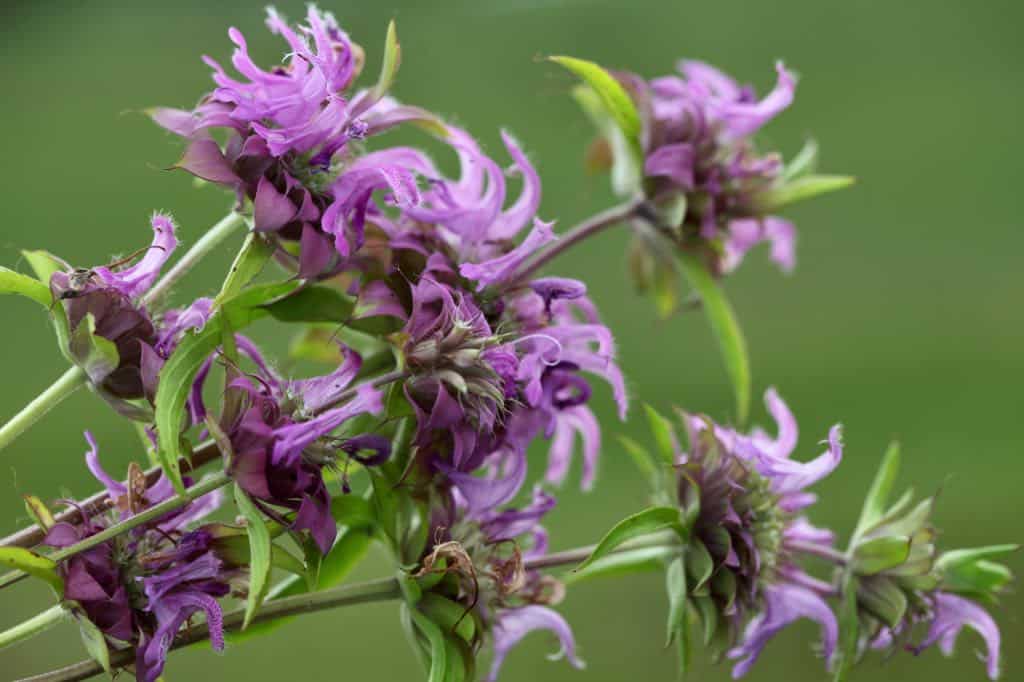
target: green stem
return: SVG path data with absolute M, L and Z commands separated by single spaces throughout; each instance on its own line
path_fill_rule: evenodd
M 593 553 L 597 546 L 597 544 L 586 546 L 549 554 L 524 561 L 525 569 L 539 569 L 552 568 L 582 563 Z M 633 550 L 654 547 L 681 547 L 677 536 L 674 532 L 654 533 L 649 536 L 626 542 L 610 553 L 616 554 Z
M 546 249 L 542 251 L 531 260 L 524 264 L 517 274 L 510 278 L 511 284 L 506 288 L 512 288 L 523 283 L 538 270 L 552 260 L 558 255 L 580 242 L 608 228 L 636 215 L 643 204 L 643 200 L 634 199 L 608 209 L 589 218 L 578 224 L 563 234 Z
M 320 592 L 306 593 L 265 602 L 251 622 L 255 623 L 363 603 L 395 600 L 403 597 L 399 578 L 382 578 L 375 580 L 338 587 Z M 85 660 L 78 663 L 46 673 L 22 679 L 16 682 L 74 682 L 91 678 L 103 672 L 101 666 L 93 660 Z M 592 553 L 595 546 L 587 546 L 557 553 L 535 560 L 526 562 L 526 567 L 532 569 L 556 567 L 580 562 Z M 206 623 L 184 630 L 174 641 L 170 649 L 176 649 L 205 640 L 210 636 Z M 622 545 L 616 552 L 652 546 L 678 546 L 678 541 L 662 533 Z M 244 607 L 225 614 L 223 621 L 225 631 L 239 630 L 246 616 Z M 118 667 L 129 664 L 135 660 L 134 649 L 111 651 L 111 666 Z
M 57 405 L 86 383 L 87 377 L 85 372 L 81 368 L 74 366 L 69 369 L 55 382 L 40 394 L 13 417 L 0 429 L 0 450 L 9 445 L 51 409 Z
M 265 603 L 250 622 L 255 623 L 306 613 L 310 613 L 364 603 L 395 600 L 402 596 L 398 578 L 384 578 L 365 582 L 342 586 L 320 592 L 301 594 Z M 103 669 L 94 660 L 85 660 L 61 669 L 23 679 L 19 682 L 71 682 L 87 679 L 102 673 Z M 207 639 L 209 632 L 207 625 L 203 624 L 182 631 L 170 648 L 177 649 Z M 223 621 L 225 631 L 239 630 L 244 620 L 245 608 L 239 608 L 225 615 Z M 119 667 L 135 661 L 135 652 L 131 649 L 111 651 L 111 667 Z
M 0 430 L 0 450 L 6 447 L 49 411 L 80 387 L 86 383 L 88 377 L 82 369 L 76 366 L 69 369 L 51 386 L 38 396 L 3 426 Z M 140 300 L 146 307 L 156 302 L 194 266 L 230 235 L 233 230 L 244 223 L 243 215 L 233 211 L 209 229 Z
M 28 620 L 1 633 L 0 634 L 0 650 L 15 643 L 26 640 L 49 629 L 58 624 L 70 616 L 70 612 L 62 604 L 58 604 Z
M 186 494 L 172 497 L 131 517 L 81 541 L 51 554 L 49 558 L 55 562 L 59 562 L 104 543 L 132 529 L 150 522 L 170 512 L 185 506 L 192 501 L 231 482 L 231 477 L 222 472 L 202 481 L 187 490 Z M 21 571 L 13 571 L 0 578 L 0 589 L 19 581 L 28 575 Z
M 166 294 L 190 269 L 207 255 L 230 235 L 235 228 L 244 224 L 244 217 L 239 213 L 232 211 L 207 231 L 142 298 L 142 303 L 148 306 L 153 304 Z

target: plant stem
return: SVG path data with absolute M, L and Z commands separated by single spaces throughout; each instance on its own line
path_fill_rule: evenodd
M 524 561 L 524 569 L 543 569 L 578 564 L 587 559 L 598 546 L 595 544 L 549 554 Z M 668 547 L 681 546 L 675 532 L 653 533 L 649 536 L 626 542 L 611 552 L 613 554 L 644 548 L 664 546 Z
M 266 602 L 250 622 L 255 623 L 305 613 L 310 613 L 363 603 L 388 601 L 400 598 L 402 593 L 397 578 L 384 578 L 365 582 L 342 586 L 320 592 L 302 594 Z M 22 679 L 20 682 L 70 682 L 87 679 L 103 672 L 99 664 L 90 659 L 50 672 Z M 207 639 L 210 633 L 205 623 L 185 630 L 175 640 L 170 649 L 177 649 Z M 225 631 L 239 630 L 244 620 L 245 611 L 244 607 L 225 614 L 223 621 Z M 132 663 L 135 659 L 134 649 L 111 651 L 110 661 L 113 668 Z
M 382 578 L 375 580 L 338 587 L 320 592 L 307 593 L 265 602 L 251 622 L 256 623 L 291 616 L 364 603 L 400 599 L 402 594 L 399 578 Z M 22 679 L 16 682 L 74 682 L 87 679 L 103 673 L 101 666 L 93 660 L 86 660 L 46 673 Z M 527 569 L 549 568 L 578 563 L 590 555 L 597 545 L 593 545 L 559 552 L 524 563 Z M 678 539 L 672 534 L 654 534 L 649 537 L 625 544 L 612 553 L 616 553 L 644 547 L 679 546 Z M 207 639 L 210 634 L 207 625 L 203 624 L 182 631 L 170 647 L 174 650 Z M 223 621 L 225 631 L 239 630 L 244 620 L 246 610 L 242 607 L 225 615 Z M 112 667 L 127 665 L 135 660 L 134 649 L 111 651 L 110 662 Z
M 142 298 L 142 303 L 147 306 L 151 305 L 156 302 L 170 290 L 190 269 L 207 255 L 230 235 L 233 230 L 244 223 L 244 217 L 233 210 L 207 231 L 174 265 Z
M 848 561 L 846 555 L 829 547 L 818 545 L 814 543 L 808 543 L 796 541 L 788 541 L 785 546 L 791 550 L 796 552 L 818 557 L 840 566 L 845 566 Z
M 87 382 L 87 376 L 82 369 L 76 366 L 69 369 L 51 386 L 38 396 L 3 426 L 0 430 L 0 450 L 6 447 L 50 410 Z M 156 302 L 194 266 L 226 238 L 235 228 L 244 223 L 243 215 L 233 211 L 209 229 L 141 299 L 142 304 L 148 306 Z
M 86 383 L 87 375 L 81 368 L 75 366 L 70 368 L 55 382 L 41 393 L 5 424 L 0 430 L 0 451 L 10 444 L 50 410 Z
M 627 219 L 637 214 L 638 209 L 644 204 L 642 199 L 634 199 L 624 203 L 607 209 L 581 222 L 562 235 L 547 248 L 525 263 L 518 273 L 510 279 L 509 289 L 521 284 L 538 270 L 563 252 L 585 239 Z
M 28 639 L 49 629 L 58 624 L 70 616 L 70 612 L 61 604 L 57 604 L 49 609 L 27 620 L 20 624 L 0 633 L 0 649 Z
M 81 521 L 83 511 L 89 516 L 105 512 L 111 505 L 108 492 L 103 490 L 81 501 L 54 515 L 55 522 L 75 524 Z M 180 458 L 179 468 L 184 472 L 194 471 L 220 456 L 220 452 L 213 441 L 207 441 L 197 446 L 190 458 Z M 0 547 L 17 547 L 30 548 L 40 543 L 46 535 L 46 530 L 36 524 L 18 531 L 0 540 Z M 162 469 L 157 465 L 145 471 L 147 487 L 156 483 L 162 473 Z
M 59 562 L 100 545 L 132 529 L 153 521 L 170 512 L 178 509 L 198 498 L 230 483 L 233 479 L 223 471 L 211 477 L 201 481 L 187 490 L 185 494 L 169 498 L 119 523 L 113 525 L 94 535 L 90 536 L 75 544 L 48 555 L 52 561 Z M 21 571 L 13 571 L 0 577 L 0 589 L 19 581 L 28 575 Z

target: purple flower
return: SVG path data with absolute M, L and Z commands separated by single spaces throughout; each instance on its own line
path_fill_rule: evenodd
M 63 599 L 74 602 L 80 616 L 89 619 L 115 647 L 137 646 L 137 663 L 140 679 L 153 682 L 160 676 L 168 650 L 181 626 L 198 610 L 205 611 L 214 647 L 223 647 L 221 608 L 215 599 L 229 594 L 231 582 L 242 575 L 239 567 L 216 556 L 211 525 L 186 533 L 186 526 L 214 510 L 221 502 L 220 492 L 215 490 L 177 511 L 173 511 L 69 559 L 58 565 L 64 581 Z M 115 480 L 101 467 L 95 440 L 87 431 L 86 438 L 91 448 L 86 454 L 87 467 L 106 488 L 113 506 L 109 513 L 96 517 L 84 516 L 78 527 L 65 522 L 53 525 L 42 543 L 57 548 L 66 548 L 97 533 L 118 520 L 124 520 L 174 495 L 170 482 L 164 476 L 148 488 L 142 470 L 133 464 L 126 482 Z
M 119 270 L 109 266 L 55 272 L 51 277 L 50 286 L 54 299 L 64 306 L 73 339 L 75 330 L 90 316 L 96 335 L 112 343 L 118 354 L 116 367 L 94 360 L 88 349 L 73 341 L 68 351 L 84 368 L 93 384 L 102 389 L 102 394 L 121 400 L 132 400 L 145 396 L 142 373 L 143 347 L 157 343 L 158 334 L 149 313 L 138 299 L 150 288 L 177 244 L 174 225 L 170 218 L 156 213 L 152 219 L 153 242 L 139 263 Z
M 798 553 L 816 550 L 830 552 L 834 538 L 831 532 L 813 527 L 795 513 L 812 503 L 815 497 L 804 490 L 836 468 L 842 456 L 838 425 L 830 431 L 827 450 L 817 458 L 805 463 L 790 458 L 797 441 L 797 426 L 793 416 L 773 389 L 764 396 L 770 412 L 778 423 L 778 433 L 774 437 L 757 428 L 747 435 L 713 423 L 708 417 L 688 415 L 684 419 L 689 436 L 689 450 L 678 457 L 677 499 L 686 516 L 693 516 L 688 544 L 690 552 L 706 555 L 712 565 L 711 577 L 690 571 L 688 586 L 697 599 L 704 600 L 726 626 L 732 646 L 728 657 L 740 660 L 732 671 L 736 678 L 747 673 L 768 641 L 779 631 L 799 618 L 809 618 L 821 624 L 824 657 L 830 661 L 835 649 L 837 626 L 832 610 L 823 598 L 831 593 L 831 587 L 804 573 L 797 563 Z
M 225 564 L 213 551 L 211 533 L 202 528 L 182 536 L 175 548 L 159 555 L 150 555 L 142 558 L 143 564 L 151 573 L 141 580 L 147 603 L 145 610 L 155 621 L 155 630 L 144 632 L 137 649 L 136 664 L 144 682 L 155 682 L 161 675 L 169 649 L 180 628 L 197 612 L 204 611 L 212 647 L 219 652 L 224 648 L 222 609 L 216 599 L 230 594 L 230 572 Z
M 564 657 L 577 669 L 585 664 L 577 657 L 574 637 L 565 619 L 548 605 L 560 602 L 564 589 L 559 582 L 527 567 L 527 562 L 543 557 L 547 550 L 547 536 L 541 525 L 542 518 L 555 506 L 555 499 L 538 487 L 534 490 L 531 502 L 522 508 L 473 508 L 458 490 L 451 508 L 435 511 L 430 536 L 437 542 L 421 559 L 421 567 L 416 576 L 428 575 L 436 571 L 440 558 L 445 560 L 445 571 L 455 574 L 456 581 L 434 582 L 433 589 L 441 595 L 464 606 L 468 616 L 479 622 L 485 637 L 490 635 L 493 648 L 492 664 L 486 680 L 495 681 L 508 653 L 528 634 L 537 630 L 549 630 L 559 639 L 560 649 L 551 659 Z M 518 493 L 521 481 L 511 493 Z
M 965 627 L 969 627 L 982 636 L 987 648 L 986 671 L 991 680 L 999 678 L 1000 632 L 994 620 L 985 610 L 975 603 L 962 597 L 938 591 L 932 599 L 933 614 L 925 638 L 914 648 L 915 652 L 919 652 L 937 643 L 945 656 L 952 655 L 957 637 Z
M 783 583 L 765 586 L 762 609 L 747 625 L 740 645 L 729 651 L 729 658 L 740 658 L 733 669 L 733 677 L 738 678 L 747 674 L 757 659 L 767 642 L 783 629 L 798 619 L 807 618 L 818 622 L 822 629 L 822 640 L 826 658 L 830 658 L 838 640 L 838 625 L 831 609 L 821 596 L 810 590 L 796 585 Z
M 265 71 L 252 62 L 244 36 L 232 27 L 228 35 L 236 47 L 230 62 L 243 79 L 235 79 L 217 62 L 207 57 L 217 87 L 191 112 L 162 108 L 150 112 L 156 123 L 190 141 L 179 167 L 203 179 L 232 188 L 240 197 L 252 200 L 254 229 L 299 244 L 298 258 L 281 251 L 281 258 L 291 258 L 302 278 L 333 274 L 362 244 L 367 215 L 376 210 L 372 205 L 373 193 L 386 190 L 395 206 L 410 207 L 420 199 L 415 176 L 405 161 L 412 151 L 401 148 L 360 155 L 352 144 L 404 122 L 434 120 L 426 111 L 399 105 L 376 90 L 349 93 L 350 86 L 362 67 L 363 53 L 339 27 L 333 16 L 310 7 L 304 25 L 293 28 L 272 9 L 268 10 L 267 27 L 286 41 L 290 51 L 284 64 Z M 209 134 L 214 128 L 227 129 L 229 141 L 222 147 Z
M 389 444 L 379 439 L 367 438 L 333 441 L 324 439 L 345 422 L 360 414 L 378 413 L 383 409 L 381 393 L 368 386 L 361 387 L 351 399 L 337 407 L 331 407 L 344 393 L 361 365 L 356 353 L 347 352 L 345 360 L 333 374 L 318 379 L 283 382 L 272 376 L 257 390 L 247 379 L 239 379 L 231 386 L 240 404 L 233 422 L 223 425 L 232 445 L 233 455 L 227 469 L 239 486 L 249 494 L 264 512 L 298 532 L 307 531 L 324 555 L 330 550 L 336 535 L 336 525 L 330 510 L 331 498 L 322 475 L 322 466 L 333 465 L 341 451 L 352 454 L 372 449 L 377 455 L 362 458 L 367 461 L 383 461 L 389 453 Z M 296 516 L 289 522 L 271 507 L 293 510 Z M 299 405 L 297 412 L 285 411 L 284 406 Z
M 574 668 L 583 669 L 584 662 L 576 656 L 574 638 L 566 620 L 554 610 L 544 606 L 533 605 L 519 607 L 503 610 L 495 622 L 493 631 L 494 643 L 494 653 L 487 681 L 492 682 L 497 680 L 500 669 L 509 651 L 513 648 L 528 634 L 537 630 L 547 630 L 555 634 L 560 643 L 560 650 L 549 657 L 553 660 L 565 657 Z
M 795 230 L 789 222 L 764 213 L 761 198 L 764 192 L 783 183 L 783 163 L 779 154 L 759 155 L 751 138 L 767 123 L 791 105 L 797 79 L 780 63 L 776 64 L 777 82 L 773 90 L 759 100 L 751 86 L 741 85 L 709 64 L 693 61 L 681 61 L 678 74 L 646 80 L 629 73 L 620 77 L 635 101 L 643 120 L 643 191 L 660 210 L 660 216 L 682 248 L 701 247 L 718 273 L 727 273 L 738 267 L 747 252 L 759 242 L 771 243 L 771 258 L 787 273 L 795 266 Z M 638 237 L 635 252 L 651 263 L 645 267 L 656 267 L 658 254 L 647 252 L 651 247 Z

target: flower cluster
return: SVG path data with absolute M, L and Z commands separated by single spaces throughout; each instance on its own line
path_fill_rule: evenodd
M 245 570 L 217 551 L 217 538 L 231 532 L 231 528 L 210 523 L 188 531 L 188 527 L 217 508 L 222 500 L 217 490 L 178 510 L 159 516 L 134 530 L 74 556 L 59 567 L 64 583 L 62 598 L 73 603 L 78 616 L 90 620 L 112 647 L 136 646 L 136 664 L 138 679 L 153 682 L 160 677 L 169 648 L 180 627 L 199 611 L 205 612 L 214 648 L 223 649 L 222 613 L 217 598 L 246 590 Z M 50 527 L 42 544 L 56 548 L 68 548 L 173 496 L 171 482 L 162 477 L 149 487 L 138 465 L 131 466 L 126 482 L 116 481 L 100 466 L 96 442 L 86 433 L 90 448 L 85 459 L 93 475 L 106 487 L 111 509 L 100 516 L 86 516 L 81 524 L 57 523 Z
M 680 76 L 645 80 L 570 58 L 556 58 L 586 79 L 581 102 L 613 104 L 607 135 L 619 166 L 633 160 L 634 181 L 619 183 L 630 199 L 560 237 L 540 214 L 541 180 L 519 141 L 502 130 L 504 167 L 466 131 L 388 94 L 401 58 L 394 26 L 389 27 L 377 83 L 360 88 L 364 54 L 329 14 L 312 7 L 296 27 L 271 8 L 265 23 L 290 49 L 283 63 L 265 70 L 253 62 L 245 36 L 232 27 L 231 71 L 208 57 L 215 86 L 192 110 L 152 108 L 152 119 L 185 141 L 178 167 L 230 191 L 234 210 L 160 278 L 178 244 L 171 218 L 155 214 L 153 245 L 100 268 L 77 268 L 41 252 L 26 252 L 39 280 L 3 269 L 3 287 L 50 305 L 64 354 L 77 366 L 50 396 L 85 381 L 139 428 L 158 468 L 148 474 L 133 464 L 123 484 L 102 470 L 92 438 L 85 462 L 107 491 L 55 518 L 36 497 L 28 505 L 45 533 L 2 555 L 3 562 L 49 580 L 81 625 L 98 667 L 130 666 L 144 682 L 160 678 L 169 649 L 190 640 L 183 630 L 200 616 L 214 648 L 223 649 L 225 629 L 247 625 L 272 602 L 274 616 L 370 599 L 401 598 L 403 621 L 435 679 L 475 680 L 477 654 L 489 648 L 493 682 L 510 650 L 532 630 L 553 632 L 568 663 L 583 668 L 570 626 L 557 610 L 566 586 L 547 570 L 584 560 L 574 581 L 608 570 L 665 565 L 670 599 L 669 638 L 687 642 L 691 623 L 699 620 L 708 648 L 735 661 L 734 676 L 746 675 L 772 636 L 799 618 L 821 625 L 821 654 L 834 668 L 873 648 L 949 648 L 965 625 L 981 632 L 989 646 L 988 673 L 997 674 L 999 631 L 985 609 L 1010 579 L 1009 570 L 991 560 L 1012 546 L 935 554 L 929 502 L 908 512 L 904 501 L 884 512 L 874 499 L 844 553 L 802 514 L 816 501 L 808 488 L 834 471 L 842 457 L 839 426 L 832 427 L 823 454 L 806 463 L 790 458 L 798 440 L 795 419 L 773 389 L 765 395 L 778 435 L 723 426 L 704 416 L 681 413 L 688 444 L 681 448 L 668 421 L 650 411 L 662 457 L 646 465 L 657 485 L 656 505 L 619 524 L 593 549 L 550 553 L 542 521 L 556 505 L 554 494 L 578 458 L 582 489 L 593 487 L 603 444 L 591 401 L 593 380 L 607 383 L 621 420 L 630 404 L 614 341 L 582 281 L 537 274 L 556 254 L 607 225 L 630 222 L 638 241 L 639 273 L 659 277 L 666 261 L 680 260 L 737 366 L 743 346 L 714 278 L 735 268 L 754 243 L 770 241 L 774 260 L 787 271 L 794 266 L 793 227 L 773 212 L 788 202 L 842 186 L 847 179 L 809 175 L 810 153 L 785 166 L 778 155 L 757 153 L 750 136 L 792 102 L 795 78 L 779 64 L 777 87 L 762 100 L 707 64 L 683 62 Z M 217 296 L 168 310 L 162 300 L 183 273 L 242 221 L 251 229 Z M 389 549 L 399 577 L 335 588 L 372 539 Z M 299 328 L 286 358 L 273 357 L 241 330 L 259 319 Z M 388 144 L 383 132 L 408 123 L 433 133 L 434 152 Z M 230 485 L 239 521 L 196 524 L 223 501 L 218 489 Z M 0 448 L 42 415 L 34 406 L 0 431 Z M 840 638 L 835 599 L 853 611 L 857 636 Z M 809 556 L 836 564 L 830 580 L 813 576 L 802 562 Z M 292 369 L 306 360 L 329 364 L 318 375 L 296 379 Z M 532 472 L 527 451 L 546 440 L 547 466 Z M 40 627 L 35 621 L 0 634 L 0 647 Z M 221 470 L 198 483 L 183 475 L 213 461 Z M 457 173 L 441 172 L 440 153 L 458 159 Z M 246 606 L 225 615 L 221 599 L 243 598 Z M 271 589 L 272 566 L 295 574 Z M 268 283 L 271 260 L 285 273 Z M 860 641 L 853 653 L 839 641 Z
M 959 632 L 967 626 L 981 633 L 988 647 L 987 670 L 992 680 L 998 676 L 999 631 L 993 619 L 977 602 L 993 604 L 1011 577 L 1008 569 L 990 559 L 1015 549 L 1014 545 L 951 551 L 937 557 L 934 542 L 936 531 L 928 522 L 932 499 L 911 508 L 909 494 L 882 513 L 880 497 L 865 507 L 880 510 L 862 519 L 848 553 L 836 550 L 834 532 L 813 526 L 804 514 L 817 499 L 807 488 L 832 473 L 843 459 L 839 425 L 830 429 L 823 454 L 805 463 L 791 458 L 799 434 L 794 416 L 774 390 L 768 390 L 764 400 L 779 429 L 774 437 L 757 428 L 747 434 L 715 423 L 707 417 L 680 413 L 690 446 L 683 451 L 666 419 L 650 410 L 653 425 L 674 471 L 668 478 L 655 468 L 656 502 L 678 510 L 679 521 L 672 524 L 681 536 L 683 557 L 675 561 L 678 580 L 668 579 L 671 600 L 693 609 L 710 651 L 734 659 L 733 677 L 745 676 L 773 636 L 802 617 L 819 623 L 822 633 L 820 650 L 828 668 L 847 666 L 870 649 L 908 649 L 917 653 L 937 642 L 948 655 Z M 856 650 L 839 653 L 839 624 L 832 600 L 854 604 L 860 640 Z M 836 574 L 826 581 L 809 573 L 804 562 L 809 557 L 836 565 Z M 689 637 L 685 617 L 673 626 L 670 636 Z M 896 465 L 886 464 L 879 476 L 890 484 Z M 645 458 L 651 456 L 632 445 Z

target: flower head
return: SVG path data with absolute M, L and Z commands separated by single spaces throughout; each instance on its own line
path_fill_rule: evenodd
M 137 399 L 145 395 L 142 365 L 144 349 L 157 344 L 160 334 L 140 297 L 150 289 L 177 244 L 174 224 L 168 216 L 156 214 L 152 218 L 153 242 L 139 262 L 119 270 L 130 258 L 112 265 L 90 268 L 78 268 L 55 272 L 51 277 L 50 286 L 54 299 L 62 305 L 66 314 L 70 335 L 68 352 L 84 368 L 90 379 L 106 395 L 123 400 Z M 97 336 L 104 341 L 93 341 Z
M 797 514 L 815 499 L 805 489 L 831 472 L 843 456 L 838 425 L 830 431 L 825 453 L 806 463 L 790 458 L 798 437 L 794 417 L 773 389 L 766 392 L 766 404 L 779 425 L 776 437 L 758 429 L 746 434 L 716 424 L 705 416 L 683 414 L 683 421 L 689 436 L 689 449 L 676 455 L 675 481 L 666 500 L 680 507 L 687 529 L 685 572 L 687 591 L 717 643 L 726 645 L 729 657 L 738 660 L 732 672 L 737 678 L 747 673 L 768 641 L 778 632 L 799 618 L 810 618 L 821 625 L 823 656 L 831 660 L 837 641 L 838 625 L 826 598 L 832 587 L 804 573 L 798 562 L 799 552 L 832 550 L 833 533 L 815 527 Z
M 476 637 L 467 644 L 476 649 L 489 640 L 493 649 L 492 664 L 486 680 L 495 681 L 507 655 L 529 632 L 548 629 L 558 640 L 561 648 L 551 658 L 566 658 L 574 667 L 583 668 L 583 661 L 577 657 L 574 638 L 567 622 L 559 613 L 550 607 L 561 600 L 564 590 L 560 583 L 529 567 L 529 562 L 543 557 L 547 550 L 547 536 L 540 524 L 543 516 L 554 507 L 555 499 L 537 487 L 530 503 L 521 508 L 495 508 L 476 512 L 457 495 L 453 509 L 435 512 L 432 524 L 432 533 L 435 543 L 420 560 L 420 569 L 413 575 L 433 591 L 433 595 L 455 603 L 465 609 L 463 617 L 474 620 Z M 437 580 L 447 574 L 455 580 Z
M 328 436 L 348 420 L 362 414 L 378 414 L 383 408 L 380 392 L 369 386 L 358 387 L 347 396 L 347 390 L 361 363 L 358 354 L 346 350 L 344 360 L 332 374 L 314 379 L 285 382 L 271 373 L 256 386 L 246 378 L 236 379 L 231 386 L 233 408 L 222 427 L 232 446 L 232 456 L 228 464 L 228 472 L 266 514 L 297 532 L 307 531 L 323 554 L 329 552 L 336 536 L 336 524 L 331 512 L 331 499 L 322 472 L 324 466 L 334 466 L 340 458 L 347 456 L 380 462 L 387 457 L 391 445 L 385 440 L 364 435 L 351 438 L 333 438 Z M 295 512 L 292 520 L 285 519 L 274 508 L 281 508 Z M 338 407 L 330 407 L 337 401 L 343 401 Z M 373 450 L 373 456 L 364 455 L 367 450 Z
M 170 646 L 179 629 L 197 610 L 205 612 L 214 648 L 223 648 L 221 607 L 216 600 L 230 593 L 237 582 L 241 586 L 244 575 L 240 564 L 221 556 L 213 541 L 226 527 L 208 524 L 190 532 L 186 527 L 218 507 L 222 497 L 217 490 L 183 507 L 63 561 L 58 568 L 64 580 L 63 599 L 71 602 L 77 615 L 92 622 L 109 642 L 115 646 L 136 645 L 139 679 L 154 682 L 160 675 Z M 95 441 L 86 433 L 90 448 L 85 457 L 89 468 L 108 491 L 111 507 L 108 513 L 84 519 L 78 526 L 63 522 L 51 526 L 43 542 L 51 547 L 66 548 L 95 534 L 120 519 L 128 518 L 174 495 L 173 488 L 165 477 L 149 486 L 137 465 L 130 466 L 127 481 L 115 481 L 100 465 Z
M 362 140 L 405 121 L 433 119 L 424 111 L 400 105 L 385 96 L 381 87 L 355 92 L 350 89 L 363 66 L 363 52 L 340 28 L 334 16 L 309 7 L 305 24 L 293 28 L 273 9 L 268 10 L 267 27 L 286 41 L 290 52 L 284 64 L 265 71 L 252 61 L 244 35 L 233 27 L 228 34 L 235 47 L 231 63 L 242 79 L 233 78 L 219 63 L 207 57 L 217 87 L 191 112 L 162 107 L 150 112 L 157 124 L 188 140 L 188 147 L 178 166 L 205 180 L 232 188 L 240 197 L 253 201 L 253 228 L 297 245 L 297 257 L 284 250 L 281 257 L 291 257 L 303 278 L 331 274 L 363 243 L 365 225 L 374 191 L 385 190 L 397 206 L 412 206 L 420 196 L 415 177 L 402 161 L 403 149 L 362 155 Z M 210 136 L 211 129 L 226 129 L 229 141 L 222 146 Z

